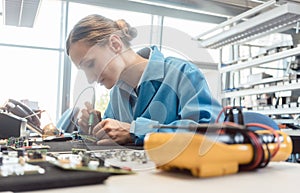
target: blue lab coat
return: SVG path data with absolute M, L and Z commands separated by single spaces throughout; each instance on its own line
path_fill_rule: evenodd
M 187 61 L 178 58 L 170 57 L 164 58 L 163 54 L 159 51 L 157 47 L 153 46 L 149 56 L 149 61 L 143 73 L 136 90 L 120 79 L 112 89 L 110 95 L 110 101 L 104 114 L 104 118 L 112 118 L 124 122 L 131 123 L 130 133 L 135 137 L 135 144 L 142 144 L 146 134 L 152 132 L 175 132 L 177 129 L 163 129 L 155 128 L 155 125 L 161 124 L 176 125 L 185 125 L 201 123 L 213 123 L 221 109 L 221 105 L 213 98 L 211 94 L 204 76 L 197 66 Z

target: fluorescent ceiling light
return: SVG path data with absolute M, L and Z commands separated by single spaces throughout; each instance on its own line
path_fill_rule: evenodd
M 182 4 L 178 5 L 173 4 L 170 2 L 165 2 L 158 0 L 130 0 L 128 1 L 139 3 L 161 7 L 172 9 L 189 12 L 203 14 L 215 16 L 224 17 L 228 18 L 228 15 L 226 15 L 214 13 L 209 12 L 196 9 L 191 8 L 186 6 Z
M 207 38 L 197 37 L 198 39 L 201 38 L 200 43 L 201 47 L 214 48 L 218 48 L 222 47 L 226 45 L 237 44 L 249 41 L 272 33 L 285 31 L 285 30 L 293 28 L 300 19 L 300 4 L 298 3 L 288 2 L 284 4 L 262 13 L 250 19 L 244 21 L 234 26 L 224 30 L 224 25 L 219 24 L 222 27 L 219 27 L 220 33 Z M 207 34 L 204 35 L 207 36 Z
M 3 0 L 3 14 L 4 24 L 6 25 L 10 25 L 24 27 L 33 27 L 35 20 L 35 19 L 37 15 L 41 0 Z

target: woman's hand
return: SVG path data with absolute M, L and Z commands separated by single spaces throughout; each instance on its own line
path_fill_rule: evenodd
M 86 109 L 82 109 L 81 111 L 81 115 L 77 122 L 80 127 L 81 131 L 86 134 L 89 134 L 89 118 L 91 113 L 95 114 L 94 115 L 94 121 L 93 119 L 92 129 L 100 120 L 101 122 L 101 113 L 98 111 L 94 110 L 92 104 L 88 102 L 85 102 Z
M 100 140 L 96 143 L 99 145 L 104 145 L 113 144 L 117 143 L 123 145 L 127 143 L 131 142 L 130 131 L 130 123 L 123 122 L 117 121 L 119 120 L 109 119 L 109 118 L 102 121 L 96 125 L 93 129 L 93 135 L 99 139 Z

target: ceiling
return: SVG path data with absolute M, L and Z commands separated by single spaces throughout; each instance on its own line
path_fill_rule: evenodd
M 69 0 L 69 2 L 74 2 L 106 7 L 140 12 L 152 14 L 179 18 L 193 20 L 218 24 L 232 17 L 240 14 L 269 0 L 74 0 Z M 289 0 L 292 1 L 300 2 L 300 0 Z M 276 0 L 281 2 L 286 0 Z M 274 0 L 270 0 L 271 1 L 276 1 Z
M 62 0 L 65 1 L 100 6 L 111 8 L 128 10 L 133 11 L 166 16 L 199 21 L 213 23 L 220 23 L 230 18 L 248 10 L 263 3 L 268 0 Z M 0 16 L 6 14 L 12 17 L 16 14 L 20 14 L 20 9 L 13 9 L 10 6 L 11 11 L 4 5 L 13 2 L 23 2 L 26 6 L 26 2 L 30 5 L 34 4 L 38 4 L 41 0 L 2 0 L 0 7 Z M 27 11 L 33 15 L 37 10 L 37 6 L 32 6 L 33 11 Z M 300 0 L 292 0 L 295 1 L 300 2 Z
M 100 0 L 69 0 L 70 2 L 74 2 L 87 4 L 127 10 L 167 16 L 200 21 L 212 23 L 220 23 L 226 20 L 231 17 L 235 16 L 256 6 L 266 1 L 264 0 Z

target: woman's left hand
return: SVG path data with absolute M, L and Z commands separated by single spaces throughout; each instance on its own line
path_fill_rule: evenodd
M 99 145 L 106 145 L 113 144 L 117 143 L 122 145 L 131 142 L 130 131 L 130 123 L 122 122 L 121 122 L 117 120 L 108 118 L 103 120 L 96 125 L 93 129 L 93 135 L 99 139 L 100 140 L 96 143 Z

